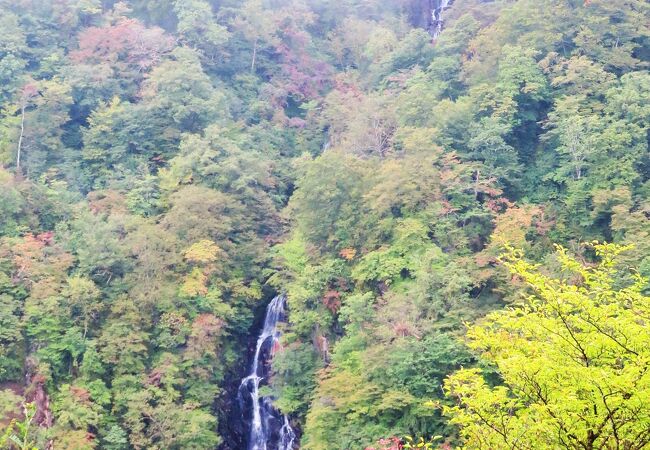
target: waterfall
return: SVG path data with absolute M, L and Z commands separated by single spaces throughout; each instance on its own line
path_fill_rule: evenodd
M 431 34 L 434 39 L 438 37 L 442 31 L 444 23 L 443 16 L 443 12 L 448 8 L 449 8 L 453 0 L 437 0 L 435 3 L 431 13 Z
M 267 308 L 263 327 L 257 341 L 256 348 L 249 375 L 242 380 L 239 390 L 239 398 L 242 405 L 242 411 L 246 411 L 243 405 L 246 400 L 251 401 L 250 428 L 248 450 L 293 450 L 296 436 L 294 431 L 290 425 L 288 416 L 280 413 L 274 406 L 271 397 L 266 396 L 260 397 L 260 383 L 268 377 L 268 371 L 267 364 L 270 360 L 279 342 L 280 333 L 277 329 L 278 322 L 285 318 L 286 295 L 279 295 L 272 300 Z

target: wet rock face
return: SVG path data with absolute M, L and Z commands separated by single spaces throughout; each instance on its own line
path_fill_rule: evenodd
M 431 20 L 434 4 L 438 0 L 410 0 L 406 6 L 410 24 L 416 27 L 428 30 L 431 25 Z
M 427 30 L 434 38 L 438 36 L 442 30 L 443 26 L 443 17 L 444 10 L 451 6 L 454 0 L 408 0 L 406 6 L 407 12 L 411 25 Z
M 35 404 L 36 411 L 32 422 L 40 427 L 49 428 L 53 425 L 53 418 L 51 410 L 49 397 L 46 391 L 45 384 L 46 380 L 44 376 L 38 373 L 36 359 L 31 356 L 27 358 L 25 363 L 26 371 L 25 379 L 26 383 L 25 396 L 27 401 Z
M 219 426 L 219 435 L 223 436 L 224 440 L 217 450 L 241 450 L 246 448 L 246 442 L 249 425 L 246 421 L 242 420 L 248 413 L 241 410 L 239 402 L 235 395 L 229 394 L 223 401 L 218 404 L 217 408 L 222 411 L 228 411 L 227 420 L 220 421 Z M 230 382 L 228 391 L 237 391 L 240 382 L 240 378 L 232 381 L 232 387 Z

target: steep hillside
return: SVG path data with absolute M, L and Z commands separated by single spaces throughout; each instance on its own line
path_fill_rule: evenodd
M 550 279 L 564 276 L 559 292 L 587 286 L 603 296 L 647 302 L 647 283 L 631 288 L 630 266 L 650 277 L 650 5 L 644 0 L 244 0 L 0 0 L 0 424 L 0 447 L 27 449 L 258 449 L 249 445 L 251 408 L 237 399 L 240 380 L 249 374 L 254 353 L 263 360 L 259 392 L 297 434 L 292 445 L 269 444 L 268 449 L 356 450 L 379 445 L 393 449 L 404 436 L 436 437 L 434 445 L 448 448 L 465 441 L 470 448 L 494 448 L 495 441 L 476 443 L 462 393 L 444 380 L 461 368 L 481 367 L 488 385 L 511 385 L 508 371 L 479 344 L 465 338 L 468 325 L 520 302 L 526 280 L 535 288 L 537 268 L 522 268 L 519 252 L 511 253 L 510 270 L 499 257 L 507 249 L 521 249 Z M 267 305 L 277 294 L 286 294 L 286 313 L 278 310 L 269 333 L 277 338 L 256 349 Z M 609 253 L 625 270 L 614 282 L 590 283 L 587 274 L 600 260 L 607 275 Z M 650 415 L 642 406 L 633 420 L 641 437 Z M 625 252 L 586 244 L 595 240 L 631 245 Z M 631 318 L 627 325 L 643 337 L 646 328 Z M 555 243 L 564 246 L 575 259 L 556 253 Z M 642 371 L 635 389 L 650 385 Z M 9 422 L 31 423 L 27 431 Z

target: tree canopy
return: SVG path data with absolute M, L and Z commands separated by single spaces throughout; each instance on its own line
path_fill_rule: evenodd
M 260 387 L 289 420 L 301 448 L 346 450 L 411 445 L 478 448 L 647 448 L 647 327 L 644 312 L 650 274 L 650 30 L 650 5 L 645 0 L 455 0 L 436 12 L 423 0 L 14 0 L 1 0 L 0 13 L 0 448 L 114 449 L 246 449 L 248 411 L 239 411 L 238 382 L 245 374 L 266 304 L 277 294 L 287 293 L 287 312 Z

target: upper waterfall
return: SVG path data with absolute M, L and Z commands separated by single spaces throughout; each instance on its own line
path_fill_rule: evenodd
M 450 7 L 454 0 L 434 0 L 433 2 L 434 4 L 432 8 L 431 15 L 431 22 L 430 33 L 434 39 L 438 37 L 443 30 L 444 22 L 443 14 L 446 9 Z

